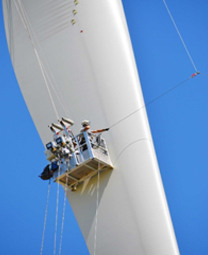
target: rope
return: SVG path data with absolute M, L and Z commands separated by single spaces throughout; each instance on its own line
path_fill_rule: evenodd
M 12 6 L 11 1 L 6 1 L 6 6 L 8 14 L 7 20 L 8 24 L 8 45 L 11 59 L 14 64 L 14 47 L 13 30 L 13 21 L 12 10 Z
M 193 60 L 190 54 L 184 41 L 180 33 L 176 24 L 170 11 L 165 1 L 166 0 L 163 0 L 163 2 L 170 17 L 176 30 L 183 45 L 190 60 L 196 72 L 197 72 L 197 70 L 196 65 L 195 65 Z
M 50 181 L 49 179 L 48 187 L 47 198 L 45 214 L 44 220 L 44 224 L 42 237 L 42 241 L 40 255 L 42 255 L 43 251 L 43 247 L 45 234 L 46 222 L 47 218 L 48 206 L 49 202 L 50 188 Z
M 26 26 L 26 25 L 21 13 L 17 4 L 15 1 L 16 0 L 13 0 L 13 1 L 18 13 L 21 20 L 25 29 L 27 29 Z
M 49 72 L 52 78 L 53 82 L 51 80 L 44 66 L 42 61 L 41 60 L 43 71 L 44 71 L 46 76 L 48 80 L 51 85 L 52 88 L 60 103 L 67 117 L 69 114 L 67 110 L 67 109 L 64 104 L 64 101 L 61 95 L 60 96 L 56 90 L 58 87 L 54 77 L 53 74 L 50 69 L 47 61 L 40 44 L 35 32 L 33 28 L 26 12 L 22 4 L 23 11 L 28 23 L 30 26 L 31 31 L 36 42 L 38 46 L 39 47 Z M 23 19 L 22 22 L 26 29 L 26 26 L 24 24 Z M 55 84 L 56 88 L 54 87 Z M 54 85 L 53 84 L 54 81 Z
M 94 255 L 96 255 L 96 251 L 97 237 L 97 229 L 98 215 L 98 211 L 99 195 L 99 186 L 100 180 L 99 182 L 100 176 L 100 171 L 99 173 L 100 169 L 100 161 L 98 164 L 98 171 L 97 186 L 97 193 L 96 206 L 96 210 L 95 225 L 95 230 L 94 245 Z
M 53 84 L 44 67 L 42 63 L 42 65 L 43 69 L 50 83 L 52 88 L 60 103 L 67 117 L 68 115 L 69 117 L 69 113 L 66 107 L 65 106 L 64 101 L 62 97 L 62 96 L 57 93 L 56 89 Z M 57 88 L 57 85 L 54 77 L 52 73 L 51 75 L 53 80 L 54 80 L 56 86 Z M 45 62 L 46 60 L 44 56 Z M 47 62 L 46 63 L 47 65 Z M 50 72 L 50 69 L 49 70 Z
M 201 75 L 208 77 L 208 75 L 206 74 L 201 73 Z
M 117 125 L 125 120 L 136 113 L 154 102 L 162 97 L 175 89 L 181 85 L 186 82 L 190 79 L 199 74 L 201 73 L 197 72 L 196 73 L 185 80 L 179 83 L 168 90 L 157 97 L 150 101 L 146 104 L 144 105 L 140 108 L 134 111 L 128 115 L 118 121 L 109 127 L 110 128 L 111 128 Z
M 15 5 L 19 15 L 20 15 L 20 19 L 22 20 L 24 26 L 27 31 L 30 41 L 35 53 L 39 66 L 41 70 L 41 72 L 43 76 L 44 81 L 49 95 L 50 100 L 52 105 L 57 119 L 59 118 L 59 117 L 54 101 L 52 96 L 50 90 L 45 74 L 42 62 L 39 56 L 38 52 L 36 48 L 33 40 L 32 37 L 28 23 L 26 15 L 26 13 L 23 6 L 21 2 L 21 0 L 18 0 L 20 9 L 19 7 L 18 9 L 17 3 L 16 5 L 15 0 L 13 0 L 13 1 Z
M 68 187 L 67 188 L 68 182 L 68 175 L 66 175 L 66 185 L 64 189 L 65 193 L 64 198 L 63 210 L 62 219 L 61 231 L 60 242 L 59 251 L 59 255 L 61 255 L 61 249 L 62 243 L 63 231 L 64 223 L 65 213 L 66 199 L 66 195 Z
M 58 212 L 59 196 L 59 182 L 57 185 L 57 192 L 56 207 L 56 213 L 55 224 L 54 239 L 54 255 L 56 254 L 56 244 L 57 232 L 58 216 Z M 60 169 L 59 167 L 58 174 L 58 178 L 60 175 Z

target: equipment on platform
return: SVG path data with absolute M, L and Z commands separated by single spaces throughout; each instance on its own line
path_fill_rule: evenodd
M 55 142 L 50 142 L 46 144 L 46 148 L 51 151 L 54 152 L 56 151 L 56 146 Z
M 62 121 L 67 123 L 71 126 L 75 125 L 74 124 L 74 121 L 70 119 L 62 117 L 61 121 L 62 119 Z
M 52 124 L 53 130 L 58 129 L 62 132 L 58 133 L 56 132 L 55 140 L 46 144 L 47 149 L 45 153 L 47 160 L 51 161 L 52 163 L 46 166 L 43 172 L 40 177 L 45 180 L 53 177 L 53 180 L 65 186 L 70 187 L 72 191 L 75 191 L 78 185 L 85 180 L 97 174 L 99 170 L 103 171 L 106 170 L 113 169 L 106 143 L 104 139 L 101 135 L 101 133 L 97 134 L 90 132 L 90 130 L 80 132 L 80 133 L 74 136 L 70 128 L 74 123 L 72 120 L 63 118 L 58 122 L 62 125 Z M 51 166 L 55 161 L 58 166 L 55 171 L 51 171 Z M 64 134 L 60 134 L 63 132 L 64 130 Z
M 64 137 L 58 137 L 56 140 L 57 145 L 64 146 L 66 145 L 66 141 Z

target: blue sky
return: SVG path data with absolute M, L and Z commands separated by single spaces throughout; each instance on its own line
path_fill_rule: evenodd
M 207 117 L 208 107 L 208 37 L 207 33 L 208 21 L 208 2 L 204 0 L 186 0 L 174 1 L 166 0 L 168 5 L 196 67 L 202 74 L 193 78 L 148 106 L 147 111 L 161 173 L 173 223 L 181 255 L 208 255 L 208 250 L 208 187 L 208 121 Z M 40 180 L 38 176 L 47 163 L 44 154 L 44 148 L 32 121 L 17 84 L 8 53 L 3 22 L 2 7 L 0 7 L 0 78 L 1 82 L 0 105 L 1 161 L 1 178 L 0 193 L 1 199 L 0 226 L 1 254 L 40 254 L 47 190 L 47 183 Z M 145 102 L 148 103 L 192 75 L 195 71 L 194 67 L 190 60 L 166 10 L 163 1 L 123 0 L 124 6 L 142 86 Z M 83 239 L 72 212 L 69 204 L 67 202 L 63 239 L 62 254 L 68 254 L 68 250 L 75 255 L 88 253 Z M 53 250 L 54 229 L 55 221 L 56 183 L 51 188 L 44 247 L 44 254 L 52 254 Z M 59 219 L 61 218 L 64 193 L 60 188 L 60 212 Z M 60 230 L 61 219 L 58 226 L 58 241 Z

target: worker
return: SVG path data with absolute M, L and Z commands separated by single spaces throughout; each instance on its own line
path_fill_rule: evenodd
M 83 120 L 81 124 L 82 126 L 82 127 L 80 131 L 81 132 L 87 131 L 88 129 L 88 132 L 93 133 L 100 133 L 106 131 L 110 130 L 109 129 L 109 128 L 94 130 L 90 130 L 90 121 L 87 120 Z
M 93 142 L 93 138 L 92 134 L 101 133 L 105 131 L 108 131 L 109 129 L 109 128 L 94 130 L 90 130 L 90 121 L 88 120 L 83 120 L 81 124 L 82 126 L 81 130 L 80 131 L 80 132 L 84 132 L 87 131 L 90 143 L 92 144 L 92 148 L 93 147 L 92 140 Z M 83 151 L 87 149 L 87 145 L 85 143 L 85 139 L 83 135 L 80 142 L 80 144 L 85 144 L 82 149 Z

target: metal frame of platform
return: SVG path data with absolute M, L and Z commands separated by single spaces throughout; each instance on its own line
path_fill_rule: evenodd
M 54 181 L 63 185 L 69 187 L 74 191 L 78 185 L 83 182 L 87 179 L 92 177 L 97 174 L 98 171 L 110 170 L 114 169 L 113 168 L 109 155 L 107 147 L 104 139 L 102 137 L 102 144 L 98 144 L 96 141 L 96 135 L 93 135 L 86 132 L 82 132 L 73 138 L 77 145 L 76 149 L 71 159 L 63 159 L 63 161 L 60 165 L 60 169 L 54 173 L 53 177 Z

